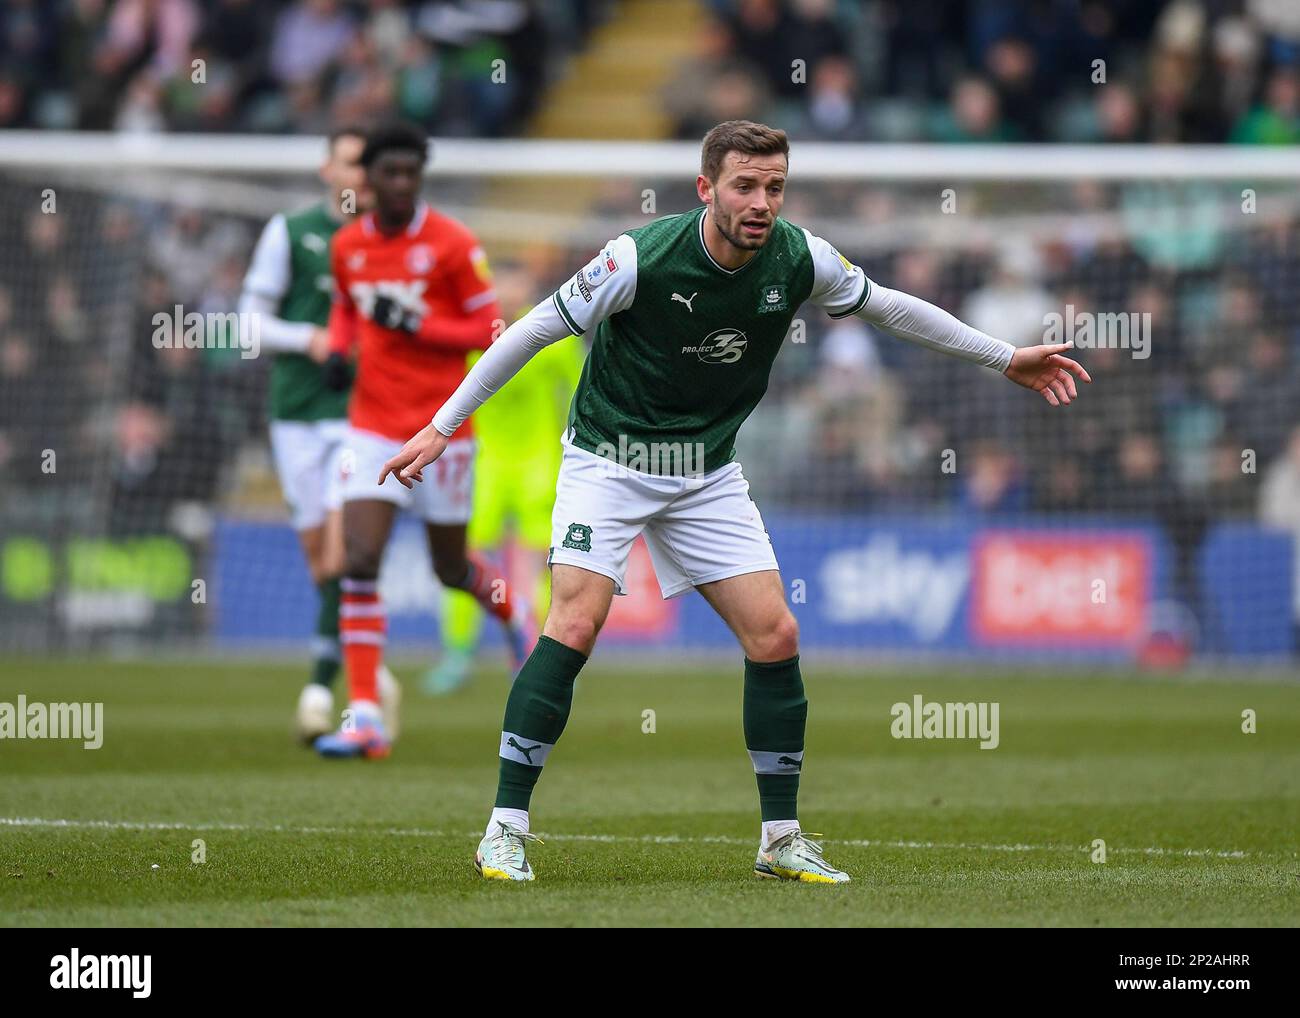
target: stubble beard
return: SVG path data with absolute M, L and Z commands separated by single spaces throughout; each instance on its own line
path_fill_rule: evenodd
M 737 249 L 746 250 L 756 250 L 761 248 L 771 236 L 771 229 L 770 225 L 767 233 L 760 239 L 751 239 L 740 235 L 734 234 L 730 227 L 739 217 L 735 216 L 730 217 L 725 225 L 717 213 L 716 205 L 714 211 L 714 223 L 722 237 Z

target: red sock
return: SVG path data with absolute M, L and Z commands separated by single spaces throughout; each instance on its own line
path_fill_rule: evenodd
M 514 615 L 514 607 L 509 591 L 509 585 L 503 576 L 494 566 L 476 555 L 469 555 L 468 559 L 469 565 L 465 579 L 459 588 L 474 596 L 481 606 L 488 612 L 503 622 L 510 622 Z
M 347 669 L 351 701 L 368 701 L 377 704 L 377 671 L 382 661 L 387 619 L 377 591 L 377 581 L 345 578 L 341 582 L 340 627 L 340 640 Z

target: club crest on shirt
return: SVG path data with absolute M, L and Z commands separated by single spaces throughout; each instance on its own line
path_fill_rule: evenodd
M 434 251 L 428 244 L 416 244 L 407 249 L 405 257 L 405 263 L 407 270 L 415 274 L 425 274 L 431 270 L 435 262 Z
M 788 308 L 785 284 L 771 284 L 763 287 L 762 289 L 757 313 L 764 313 L 782 311 Z

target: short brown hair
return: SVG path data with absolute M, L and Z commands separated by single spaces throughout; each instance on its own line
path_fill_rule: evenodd
M 745 120 L 731 120 L 716 125 L 704 136 L 701 157 L 701 171 L 712 183 L 717 181 L 727 154 L 733 151 L 746 155 L 768 155 L 783 154 L 789 161 L 789 142 L 785 132 L 756 122 Z

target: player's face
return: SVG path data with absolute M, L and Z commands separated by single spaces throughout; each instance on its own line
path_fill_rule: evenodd
M 358 136 L 344 135 L 335 140 L 328 159 L 321 169 L 321 177 L 342 208 L 351 211 L 365 211 L 373 205 L 373 196 L 367 184 L 365 168 L 359 163 L 365 140 Z M 348 194 L 355 195 L 355 201 L 351 203 L 344 202 Z
M 784 155 L 752 156 L 730 151 L 726 156 L 717 182 L 711 183 L 701 176 L 701 197 L 711 204 L 713 221 L 724 238 L 735 247 L 744 250 L 757 250 L 767 242 L 783 203 L 787 163 Z
M 369 168 L 368 181 L 375 194 L 377 209 L 383 218 L 390 221 L 403 221 L 413 217 L 421 186 L 423 162 L 417 153 L 394 149 L 382 152 L 376 157 Z

